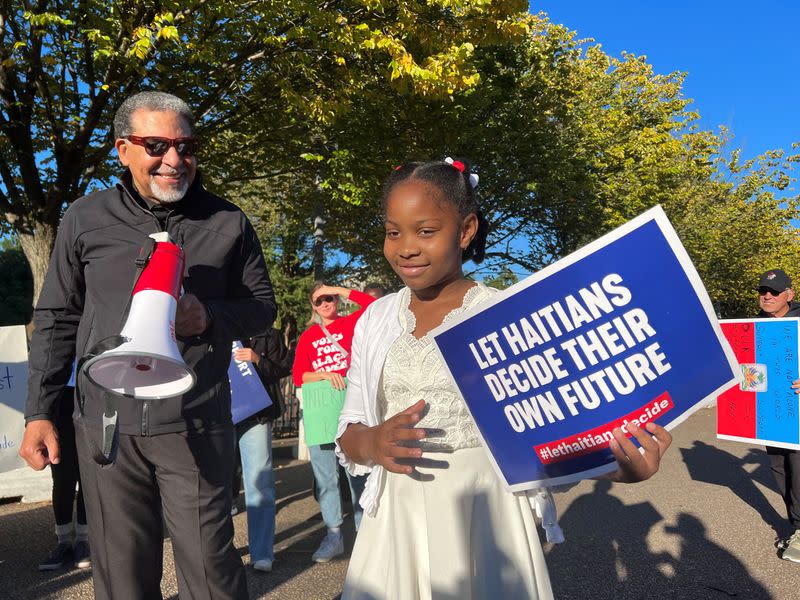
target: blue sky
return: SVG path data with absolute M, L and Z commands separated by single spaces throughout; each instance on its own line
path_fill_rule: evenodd
M 776 148 L 790 150 L 792 142 L 800 142 L 800 46 L 797 41 L 800 24 L 800 0 L 769 0 L 760 3 L 737 0 L 671 0 L 662 2 L 639 0 L 531 0 L 531 12 L 545 11 L 552 21 L 563 24 L 578 32 L 578 38 L 595 38 L 609 55 L 618 56 L 623 50 L 645 55 L 658 74 L 684 70 L 687 74 L 684 85 L 685 96 L 694 100 L 694 108 L 701 114 L 701 127 L 715 130 L 721 125 L 727 126 L 735 136 L 731 146 L 742 148 L 745 158 Z

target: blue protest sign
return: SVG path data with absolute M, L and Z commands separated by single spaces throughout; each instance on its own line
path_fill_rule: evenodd
M 248 361 L 238 361 L 232 358 L 228 371 L 230 383 L 232 404 L 232 419 L 235 424 L 240 422 L 274 403 L 263 385 L 252 363 Z M 243 346 L 240 341 L 234 341 L 232 345 L 232 353 Z
M 690 260 L 661 208 L 657 207 L 497 295 L 491 302 L 477 307 L 431 332 L 441 356 L 469 409 L 499 473 L 512 491 L 572 482 L 613 470 L 616 462 L 608 446 L 612 428 L 655 421 L 668 429 L 683 421 L 708 398 L 714 397 L 735 379 L 736 362 L 715 318 L 711 303 Z

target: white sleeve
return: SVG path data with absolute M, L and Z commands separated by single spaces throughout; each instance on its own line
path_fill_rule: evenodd
M 344 454 L 339 443 L 339 439 L 350 424 L 357 423 L 369 425 L 366 412 L 365 383 L 363 379 L 365 375 L 362 369 L 362 361 L 365 351 L 365 330 L 370 317 L 365 314 L 358 321 L 355 328 L 351 349 L 349 369 L 347 373 L 348 385 L 344 405 L 339 417 L 338 427 L 335 442 L 335 451 L 340 463 L 353 476 L 370 474 L 372 466 L 361 465 L 352 461 Z

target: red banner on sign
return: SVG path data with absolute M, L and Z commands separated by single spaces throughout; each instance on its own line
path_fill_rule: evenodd
M 668 392 L 664 393 L 640 408 L 620 418 L 595 428 L 541 445 L 535 446 L 536 454 L 544 465 L 574 458 L 606 448 L 613 437 L 612 430 L 618 427 L 630 438 L 627 427 L 629 423 L 634 422 L 642 427 L 649 421 L 657 419 L 675 406 Z

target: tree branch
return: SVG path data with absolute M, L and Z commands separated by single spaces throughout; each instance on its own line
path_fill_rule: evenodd
M 14 178 L 13 174 L 9 165 L 5 159 L 0 158 L 0 175 L 6 187 L 6 196 L 10 204 L 9 210 L 15 208 L 14 205 L 19 203 L 20 199 L 19 191 Z
M 509 252 L 493 251 L 487 251 L 485 254 L 485 258 L 500 259 L 517 265 L 524 268 L 529 271 L 535 271 L 539 268 L 535 264 L 524 260 Z
M 252 181 L 268 179 L 282 175 L 300 172 L 302 169 L 287 169 L 289 168 L 264 174 L 256 175 L 242 176 L 227 178 L 220 181 L 222 184 L 237 183 L 237 182 Z

